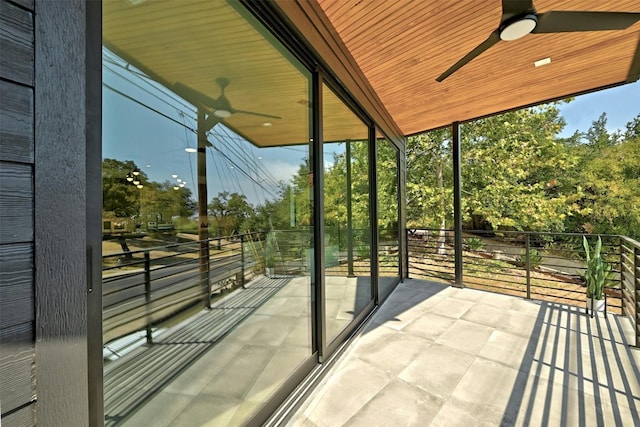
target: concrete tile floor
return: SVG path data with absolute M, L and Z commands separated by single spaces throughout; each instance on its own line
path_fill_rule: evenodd
M 631 324 L 627 319 L 616 316 L 589 318 L 579 308 L 550 303 L 533 302 L 507 296 L 468 289 L 459 289 L 427 281 L 407 280 L 397 288 L 370 321 L 323 381 L 288 423 L 289 427 L 381 426 L 565 426 L 640 425 L 640 350 L 629 348 L 627 338 L 632 336 Z
M 168 379 L 166 384 L 149 399 L 136 407 L 134 414 L 117 425 L 136 427 L 141 426 L 163 427 L 226 426 L 240 426 L 250 415 L 264 404 L 292 373 L 311 353 L 311 305 L 309 277 L 287 278 L 287 283 L 218 342 L 176 376 Z M 329 326 L 327 334 L 330 338 L 341 332 L 366 305 L 371 300 L 369 278 L 328 276 L 326 280 L 333 297 L 327 298 L 326 305 Z M 203 322 L 203 327 L 213 326 Z M 194 340 L 198 340 L 197 331 Z

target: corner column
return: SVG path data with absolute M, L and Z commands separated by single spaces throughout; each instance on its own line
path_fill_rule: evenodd
M 463 287 L 463 253 L 462 226 L 461 189 L 462 185 L 461 180 L 461 159 L 460 136 L 460 122 L 452 122 L 452 129 L 453 172 L 454 188 L 454 245 L 455 267 L 455 286 L 459 287 Z

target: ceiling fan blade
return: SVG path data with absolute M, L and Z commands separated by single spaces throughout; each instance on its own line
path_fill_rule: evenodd
M 640 20 L 640 13 L 624 12 L 554 11 L 550 11 L 538 15 L 538 23 L 532 33 L 550 33 L 573 32 L 595 31 L 620 30 L 627 28 Z
M 265 117 L 275 119 L 282 119 L 282 117 L 261 113 L 234 109 L 233 112 L 234 114 L 237 113 L 247 114 L 257 116 Z
M 494 30 L 487 39 L 475 48 L 452 66 L 446 71 L 437 78 L 436 77 L 436 81 L 441 82 L 452 74 L 456 71 L 481 54 L 497 43 L 500 39 L 498 30 Z
M 215 106 L 216 100 L 194 89 L 187 85 L 180 82 L 175 82 L 172 87 L 173 91 L 186 100 L 195 105 L 199 105 L 206 106 L 211 108 Z

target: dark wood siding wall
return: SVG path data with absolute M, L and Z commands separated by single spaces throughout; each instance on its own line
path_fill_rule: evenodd
M 2 426 L 29 426 L 34 424 L 35 412 L 34 326 L 35 322 L 34 287 L 34 27 L 33 0 L 14 1 L 0 0 L 0 222 L 0 399 L 2 403 Z
M 85 426 L 101 424 L 100 394 L 101 390 L 100 271 L 100 159 L 101 3 L 82 0 L 0 0 L 0 395 L 3 426 Z M 88 363 L 88 339 L 94 339 L 94 363 Z M 92 334 L 88 326 L 89 300 L 93 308 Z M 93 419 L 89 419 L 89 402 L 94 402 Z M 98 268 L 86 269 L 92 261 Z

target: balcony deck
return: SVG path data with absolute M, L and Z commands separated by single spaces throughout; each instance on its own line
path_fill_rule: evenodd
M 428 281 L 409 279 L 400 285 L 372 318 L 318 387 L 288 423 L 292 427 L 331 426 L 443 426 L 466 425 L 480 426 L 617 425 L 640 425 L 640 350 L 629 347 L 633 331 L 628 319 L 610 314 L 589 319 L 580 308 L 560 304 L 525 300 L 514 297 L 469 289 L 460 289 Z

